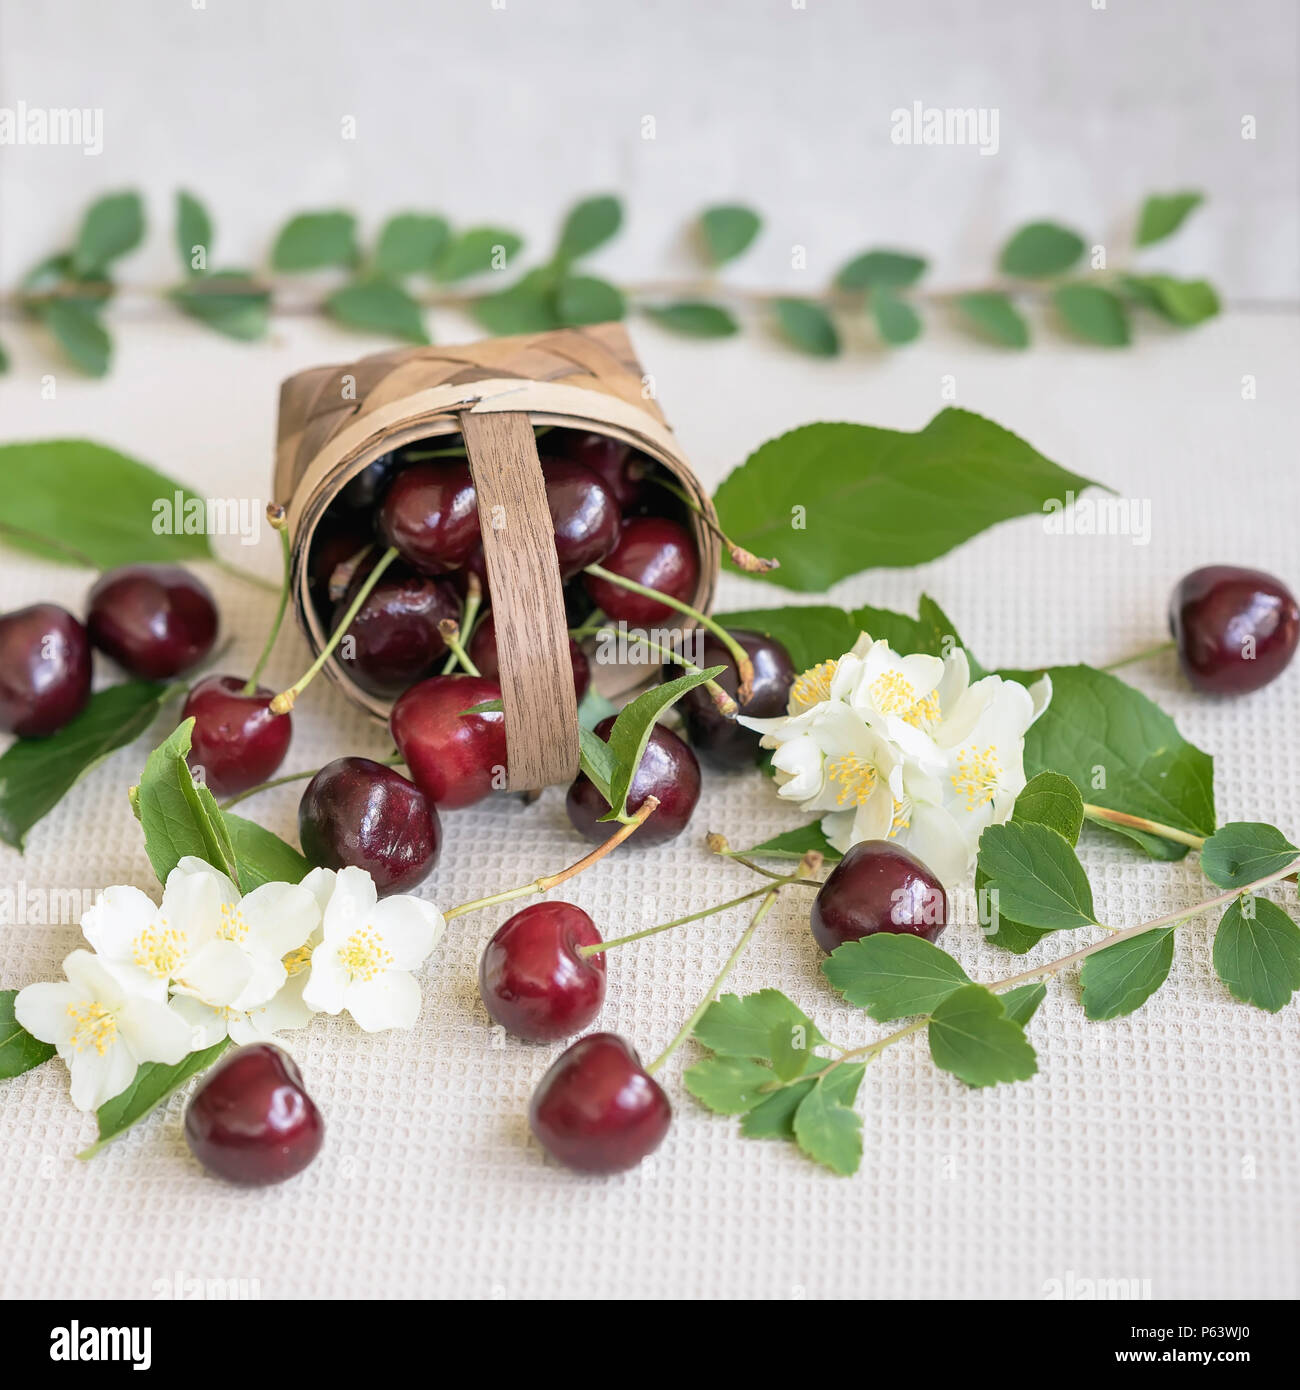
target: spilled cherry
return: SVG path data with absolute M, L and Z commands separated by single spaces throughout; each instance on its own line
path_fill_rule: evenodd
M 721 714 L 706 688 L 698 686 L 686 692 L 678 704 L 691 745 L 703 761 L 721 770 L 753 768 L 758 755 L 761 735 Z M 770 718 L 785 714 L 795 673 L 789 654 L 781 643 L 760 633 L 736 628 L 730 635 L 739 642 L 752 661 L 753 675 L 750 698 L 739 705 L 739 714 L 755 718 Z M 734 658 L 714 633 L 704 631 L 701 656 L 695 664 L 707 669 L 721 664 L 725 668 L 715 679 L 734 699 L 738 696 L 739 679 Z M 664 675 L 669 679 L 683 674 L 680 667 L 668 667 Z
M 495 680 L 461 674 L 434 676 L 410 688 L 395 701 L 390 716 L 390 731 L 415 783 L 442 811 L 471 805 L 503 786 L 507 761 L 504 715 L 498 711 L 465 715 L 461 711 L 501 698 L 501 689 Z
M 924 863 L 901 847 L 887 840 L 864 841 L 851 846 L 818 890 L 811 912 L 812 935 L 827 955 L 846 942 L 881 932 L 915 935 L 933 942 L 946 926 L 947 900 L 943 887 Z
M 1300 635 L 1300 607 L 1290 589 L 1275 577 L 1259 570 L 1216 564 L 1193 571 L 1182 579 L 1171 597 L 1169 621 L 1183 671 L 1195 689 L 1216 694 L 1242 694 L 1259 689 L 1280 675 L 1293 658 Z
M 24 737 L 43 737 L 56 732 L 84 709 L 90 697 L 92 669 L 91 653 L 85 627 L 70 613 L 55 604 L 40 603 L 0 616 L 0 731 Z
M 217 796 L 235 795 L 271 778 L 284 760 L 292 738 L 292 722 L 289 714 L 275 715 L 268 708 L 275 692 L 259 685 L 251 693 L 245 690 L 246 682 L 231 675 L 209 675 L 194 684 L 181 712 L 181 720 L 195 719 L 187 761 L 192 769 L 202 768 L 204 784 Z
M 631 784 L 627 801 L 628 813 L 635 813 L 649 795 L 657 798 L 660 804 L 629 843 L 646 846 L 674 839 L 687 825 L 698 801 L 701 787 L 700 766 L 689 746 L 664 725 L 656 724 L 652 729 L 642 757 Z M 600 820 L 611 808 L 585 773 L 580 773 L 567 792 L 566 809 L 572 825 L 589 840 L 600 844 L 619 829 L 618 822 Z M 614 715 L 597 724 L 594 733 L 606 740 L 614 722 Z

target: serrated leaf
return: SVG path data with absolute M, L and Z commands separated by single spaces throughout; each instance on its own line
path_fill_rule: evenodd
M 866 1069 L 866 1063 L 842 1063 L 819 1080 L 812 1078 L 793 1082 L 771 1093 L 767 1098 L 744 1114 L 741 1120 L 741 1133 L 748 1138 L 782 1138 L 794 1141 L 794 1117 L 801 1103 L 816 1085 L 822 1085 L 826 1098 L 833 1103 L 849 1107 L 853 1104 Z
M 957 309 L 980 334 L 1001 346 L 1018 349 L 1027 347 L 1030 340 L 1029 326 L 1008 294 L 997 291 L 971 292 L 960 296 L 955 301 Z
M 641 310 L 644 314 L 665 329 L 688 337 L 715 338 L 731 336 L 739 331 L 739 324 L 731 312 L 721 306 L 699 301 L 682 301 L 662 306 L 646 306 Z
M 1023 278 L 1040 278 L 1058 274 L 1070 269 L 1084 254 L 1085 244 L 1082 238 L 1073 231 L 1050 222 L 1033 222 L 1019 229 L 1004 246 L 999 263 L 1005 273 Z
M 307 271 L 337 266 L 352 267 L 359 261 L 356 220 L 352 213 L 340 210 L 300 213 L 291 219 L 280 231 L 271 251 L 271 263 L 275 269 L 288 272 Z
M 968 975 L 952 957 L 925 939 L 901 933 L 882 932 L 842 944 L 822 962 L 822 970 L 834 988 L 855 1006 L 865 1009 L 872 1018 L 881 1022 L 929 1013 L 950 993 L 970 983 Z
M 802 1152 L 839 1175 L 846 1176 L 856 1172 L 862 1155 L 861 1117 L 856 1111 L 841 1103 L 826 1087 L 824 1081 L 819 1081 L 802 1100 L 794 1114 L 793 1129 L 795 1139 Z
M 1045 458 L 1019 437 L 977 414 L 949 407 L 915 433 L 847 423 L 805 425 L 763 445 L 723 481 L 714 498 L 725 529 L 735 542 L 756 554 L 776 556 L 781 568 L 754 578 L 817 594 L 866 567 L 912 566 L 939 557 L 994 523 L 1027 513 L 1042 515 L 1044 503 L 1095 485 Z
M 1125 346 L 1130 340 L 1128 318 L 1122 301 L 1110 290 L 1083 283 L 1073 283 L 1058 286 L 1053 293 L 1053 302 L 1065 325 L 1078 337 L 1101 346 Z
M 298 883 L 310 872 L 312 865 L 300 852 L 274 834 L 254 822 L 228 812 L 222 812 L 223 819 L 231 841 L 242 887 L 247 893 L 268 882 Z
M 815 301 L 789 298 L 775 300 L 772 307 L 780 333 L 787 341 L 800 350 L 814 356 L 830 357 L 840 353 L 840 340 L 833 321 L 825 308 Z
M 887 290 L 874 290 L 870 297 L 870 309 L 879 335 L 885 343 L 896 346 L 903 345 L 916 339 L 922 331 L 922 323 L 920 317 L 912 306 Z
M 622 293 L 612 284 L 596 277 L 577 275 L 566 275 L 559 283 L 556 290 L 556 312 L 561 322 L 569 327 L 620 320 L 624 315 L 626 306 Z
M 697 1042 L 720 1055 L 770 1059 L 773 1031 L 779 1030 L 787 1034 L 807 1052 L 826 1041 L 807 1015 L 780 991 L 769 988 L 743 997 L 726 993 L 710 1005 L 695 1028 L 693 1036 Z
M 1072 846 L 1077 845 L 1084 818 L 1084 803 L 1077 787 L 1068 777 L 1056 772 L 1042 772 L 1031 778 L 1018 795 L 1013 807 L 1012 820 L 1018 823 L 1044 825 L 1056 831 Z
M 446 220 L 439 216 L 409 212 L 395 215 L 388 220 L 381 231 L 373 256 L 374 268 L 378 273 L 395 278 L 413 274 L 430 275 L 450 236 L 450 230 Z
M 863 253 L 846 263 L 835 276 L 835 285 L 842 290 L 885 289 L 907 288 L 916 283 L 926 271 L 927 263 L 924 258 L 906 252 L 878 249 Z
M 1177 231 L 1189 214 L 1203 202 L 1204 196 L 1201 192 L 1190 191 L 1167 195 L 1151 195 L 1145 201 L 1140 213 L 1135 241 L 1138 246 L 1145 246 L 1163 239 Z
M 505 335 L 548 331 L 560 326 L 561 321 L 557 313 L 554 278 L 549 269 L 543 268 L 529 272 L 511 286 L 476 300 L 471 308 L 475 318 L 494 335 Z
M 741 255 L 753 242 L 761 228 L 761 219 L 755 211 L 743 205 L 717 205 L 700 214 L 699 225 L 701 236 L 707 258 L 714 265 L 721 265 Z
M 974 1087 L 1026 1079 L 1037 1071 L 1036 1056 L 1020 1025 L 1006 1015 L 1002 1001 L 982 985 L 972 984 L 958 989 L 944 999 L 934 1010 L 928 1030 L 931 1055 L 936 1065 Z
M 1292 865 L 1300 855 L 1300 851 L 1275 827 L 1265 823 L 1237 822 L 1224 825 L 1206 840 L 1201 852 L 1201 869 L 1212 882 L 1223 889 L 1242 888 Z
M 116 750 L 138 738 L 153 722 L 165 700 L 185 688 L 141 681 L 129 681 L 94 692 L 85 710 L 48 738 L 15 740 L 0 758 L 0 840 L 22 851 L 28 831 L 48 813 L 72 787 Z
M 759 1104 L 765 1097 L 764 1088 L 772 1085 L 779 1079 L 770 1067 L 745 1058 L 730 1056 L 714 1056 L 695 1063 L 684 1072 L 683 1081 L 688 1091 L 712 1111 L 722 1114 L 741 1114 Z
M 200 276 L 205 273 L 212 254 L 213 226 L 206 207 L 193 195 L 183 190 L 177 193 L 176 208 L 176 241 L 179 257 L 187 275 Z M 201 250 L 203 265 L 194 266 L 195 253 Z
M 1005 911 L 1012 920 L 1032 928 L 1063 930 L 1096 924 L 1091 889 L 1085 872 L 1069 840 L 1044 824 L 1012 822 L 987 827 L 980 838 L 978 863 L 991 889 L 998 893 L 998 912 Z
M 1046 984 L 1039 982 L 1020 986 L 999 995 L 1007 1017 L 1022 1027 L 1026 1027 L 1046 995 Z
M 382 280 L 360 280 L 334 291 L 325 301 L 325 309 L 330 316 L 345 326 L 371 332 L 387 334 L 413 344 L 427 344 L 429 340 L 419 304 L 398 284 Z
M 1109 946 L 1086 959 L 1079 971 L 1085 1015 L 1092 1021 L 1101 1021 L 1133 1013 L 1165 982 L 1173 961 L 1175 928 L 1169 927 L 1140 934 Z
M 1229 904 L 1217 930 L 1213 950 L 1215 971 L 1236 998 L 1270 1012 L 1277 1012 L 1287 1004 L 1300 986 L 1300 928 L 1282 908 L 1266 898 L 1254 897 L 1249 900 L 1249 909 L 1240 897 Z
M 139 194 L 128 191 L 105 196 L 95 201 L 86 212 L 79 230 L 72 254 L 72 268 L 77 275 L 87 275 L 103 271 L 109 264 L 137 247 L 144 236 L 144 218 L 143 205 Z
M 108 372 L 113 344 L 99 317 L 97 307 L 74 300 L 56 298 L 43 305 L 39 311 L 40 318 L 68 358 L 84 373 L 93 377 L 102 377 Z
M 818 821 L 791 831 L 783 832 L 741 852 L 748 857 L 762 856 L 800 860 L 810 849 L 821 853 L 827 862 L 838 861 L 842 856 L 826 839 Z
M 1144 276 L 1125 276 L 1122 281 L 1123 286 L 1136 301 L 1153 310 L 1170 322 L 1185 327 L 1192 326 L 1218 314 L 1221 308 L 1217 290 L 1206 280 L 1181 280 L 1165 274 L 1152 274 Z
M 611 195 L 600 195 L 580 201 L 567 214 L 561 230 L 556 255 L 557 260 L 570 262 L 589 254 L 609 240 L 618 232 L 622 222 L 622 206 L 619 199 Z
M 183 312 L 223 335 L 242 341 L 254 341 L 265 336 L 269 328 L 271 297 L 270 291 L 240 272 L 217 272 L 210 275 L 194 277 L 171 291 L 169 297 Z
M 14 1003 L 18 990 L 0 990 L 0 1079 L 9 1079 L 25 1073 L 53 1057 L 56 1051 L 54 1046 L 36 1039 L 17 1022 L 14 1012 Z
M 523 239 L 515 233 L 498 227 L 487 225 L 468 229 L 453 238 L 435 266 L 435 279 L 447 283 L 494 271 L 501 271 L 507 268 L 523 245 Z

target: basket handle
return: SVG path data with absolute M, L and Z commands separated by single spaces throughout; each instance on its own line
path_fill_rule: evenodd
M 572 781 L 579 768 L 579 743 L 576 700 L 569 651 L 568 627 L 552 525 L 531 418 L 522 412 L 466 412 L 459 417 L 477 497 L 484 552 L 492 600 L 508 754 L 508 789 L 519 792 Z

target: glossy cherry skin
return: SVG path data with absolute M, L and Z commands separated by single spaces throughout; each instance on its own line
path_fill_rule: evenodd
M 105 573 L 91 589 L 88 601 L 87 629 L 91 643 L 131 674 L 151 680 L 167 679 L 191 669 L 209 653 L 215 641 L 218 624 L 215 602 L 207 587 L 183 568 L 170 565 L 129 565 Z
M 494 618 L 490 612 L 477 624 L 468 649 L 468 655 L 482 675 L 495 680 L 499 678 L 499 667 Z M 574 679 L 576 698 L 581 701 L 590 684 L 590 666 L 586 655 L 574 640 L 569 638 L 569 653 Z
M 193 1154 L 209 1172 L 237 1184 L 263 1186 L 281 1182 L 299 1173 L 313 1161 L 323 1144 L 325 1123 L 305 1088 L 300 1072 L 290 1055 L 269 1043 L 240 1047 L 213 1067 L 188 1104 L 184 1125 L 186 1139 Z
M 1242 694 L 1259 689 L 1277 677 L 1291 661 L 1300 638 L 1300 606 L 1287 586 L 1271 575 L 1251 569 L 1216 564 L 1193 571 L 1181 580 L 1170 601 L 1170 628 L 1177 643 L 1181 667 L 1192 685 L 1202 691 L 1219 694 Z
M 586 466 L 598 474 L 624 513 L 641 504 L 646 489 L 644 480 L 650 466 L 648 460 L 629 445 L 611 437 L 591 432 L 569 431 L 553 431 L 542 441 L 547 453 L 566 457 Z
M 549 1155 L 573 1171 L 595 1174 L 611 1174 L 631 1169 L 661 1144 L 671 1124 L 671 1106 L 662 1088 L 645 1071 L 636 1052 L 622 1037 L 609 1033 L 595 1033 L 582 1038 L 563 1052 L 543 1077 L 532 1097 L 529 1119 L 532 1131 Z
M 761 735 L 722 715 L 703 686 L 688 691 L 678 704 L 692 746 L 705 764 L 724 770 L 753 768 L 758 755 Z M 739 705 L 739 714 L 755 718 L 769 718 L 785 714 L 795 673 L 789 654 L 781 643 L 758 632 L 737 629 L 731 632 L 752 661 L 754 674 L 751 699 Z M 726 668 L 715 679 L 733 698 L 738 697 L 739 679 L 735 663 L 727 649 L 713 633 L 704 632 L 699 659 L 683 653 L 704 669 L 722 665 Z M 682 674 L 682 667 L 669 667 L 664 674 L 670 679 Z
M 91 694 L 92 659 L 86 629 L 70 612 L 54 604 L 41 603 L 0 616 L 0 731 L 26 737 L 43 737 L 56 732 L 84 709 Z
M 217 797 L 231 796 L 270 779 L 283 762 L 292 738 L 292 716 L 271 714 L 269 706 L 275 692 L 259 685 L 251 695 L 242 693 L 246 681 L 234 676 L 208 675 L 192 686 L 181 714 L 181 720 L 195 719 L 188 762 L 192 769 L 202 769 L 203 781 Z
M 627 804 L 629 812 L 635 813 L 648 795 L 656 796 L 660 804 L 626 844 L 647 846 L 665 842 L 678 836 L 688 823 L 699 798 L 701 783 L 700 766 L 689 746 L 664 725 L 655 724 L 631 785 Z M 565 804 L 570 821 L 579 832 L 594 843 L 602 843 L 620 828 L 618 822 L 599 819 L 611 808 L 585 774 L 580 774 L 570 787 Z M 615 720 L 613 715 L 596 725 L 594 733 L 606 740 Z
M 350 511 L 368 514 L 373 511 L 399 467 L 396 455 L 391 452 L 373 461 L 347 482 L 339 492 L 337 500 L 340 506 Z
M 395 547 L 404 560 L 420 573 L 441 574 L 466 564 L 481 541 L 476 491 L 467 464 L 458 460 L 417 463 L 405 467 L 391 482 L 377 513 L 377 531 L 386 546 Z
M 816 896 L 811 913 L 812 935 L 827 955 L 846 942 L 881 932 L 915 935 L 934 942 L 947 924 L 947 899 L 943 888 L 927 866 L 907 851 L 889 841 L 877 840 L 854 844 L 829 874 Z
M 544 456 L 540 463 L 553 527 L 561 577 L 567 579 L 583 570 L 587 565 L 601 561 L 613 548 L 619 537 L 621 517 L 618 505 L 612 494 L 595 472 L 582 464 L 566 458 Z
M 580 1033 L 595 1019 L 605 999 L 606 969 L 604 952 L 585 957 L 579 953 L 579 947 L 601 943 L 602 938 L 588 914 L 569 903 L 548 901 L 533 904 L 508 919 L 490 939 L 479 964 L 479 993 L 491 1018 L 516 1037 L 533 1042 L 551 1042 Z
M 299 836 L 303 854 L 314 866 L 338 870 L 350 866 L 369 871 L 380 896 L 409 892 L 426 879 L 437 863 L 441 845 L 441 826 L 436 808 L 415 784 L 390 767 L 360 756 L 339 758 L 323 767 L 309 782 L 299 805 Z
M 363 689 L 382 695 L 397 695 L 428 674 L 447 649 L 438 627 L 442 619 L 458 620 L 462 606 L 450 582 L 412 573 L 395 574 L 387 570 L 367 597 L 344 637 L 352 637 L 352 645 L 341 641 L 338 651 L 345 667 Z M 366 575 L 358 572 L 348 592 L 334 609 L 333 627 L 342 621 Z
M 463 715 L 461 711 L 502 697 L 498 683 L 487 678 L 458 674 L 434 676 L 410 688 L 394 703 L 390 717 L 390 731 L 415 783 L 442 811 L 475 804 L 503 786 L 507 759 L 504 716 L 500 711 Z
M 600 563 L 605 569 L 684 602 L 692 600 L 699 579 L 699 559 L 694 542 L 686 529 L 676 522 L 663 517 L 646 516 L 624 520 L 615 548 Z M 667 605 L 590 574 L 584 579 L 591 598 L 611 619 L 642 627 L 660 623 L 677 615 Z

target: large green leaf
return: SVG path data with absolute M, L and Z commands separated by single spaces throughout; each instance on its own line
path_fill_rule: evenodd
M 1223 826 L 1207 839 L 1201 851 L 1201 869 L 1213 883 L 1224 889 L 1243 888 L 1295 864 L 1300 852 L 1275 826 L 1258 822 L 1234 822 Z
M 793 1119 L 794 1138 L 803 1152 L 838 1175 L 847 1176 L 857 1171 L 862 1155 L 861 1117 L 857 1112 L 839 1101 L 823 1079 L 817 1082 L 799 1105 Z
M 626 305 L 621 291 L 611 283 L 593 276 L 570 274 L 561 279 L 555 290 L 555 308 L 560 321 L 565 325 L 574 326 L 619 320 L 624 316 Z
M 1033 1048 L 1025 1038 L 1022 1026 L 1006 1014 L 1003 1002 L 982 985 L 970 984 L 949 993 L 935 1008 L 928 1027 L 928 1037 L 932 1059 L 937 1066 L 952 1073 L 971 1086 L 979 1087 L 1025 1079 L 1037 1072 L 1037 1062 Z
M 556 307 L 555 280 L 550 268 L 539 268 L 529 272 L 514 283 L 501 290 L 474 300 L 471 311 L 476 319 L 493 334 L 499 336 L 548 331 L 561 325 Z
M 968 975 L 952 957 L 929 941 L 904 933 L 882 932 L 840 945 L 821 965 L 829 982 L 851 1003 L 865 1010 L 879 1022 L 929 1013 L 953 991 L 970 983 Z
M 720 1055 L 767 1059 L 772 1057 L 772 1040 L 775 1029 L 798 1035 L 803 1048 L 809 1050 L 826 1042 L 816 1026 L 798 1006 L 778 990 L 769 988 L 747 995 L 724 994 L 710 1005 L 694 1029 L 693 1036 L 697 1042 Z
M 1232 902 L 1224 914 L 1215 936 L 1213 958 L 1216 971 L 1235 997 L 1270 1012 L 1277 1012 L 1289 1002 L 1295 990 L 1300 988 L 1300 927 L 1276 904 L 1262 897 L 1255 897 L 1244 903 L 1240 898 Z
M 798 428 L 763 445 L 722 483 L 715 498 L 723 525 L 734 541 L 757 554 L 776 556 L 781 566 L 761 578 L 794 589 L 817 593 L 864 568 L 910 566 L 934 559 L 993 524 L 1025 513 L 1042 513 L 1043 504 L 1093 485 L 1090 480 L 1057 466 L 1011 432 L 972 412 L 949 408 L 915 434 L 856 424 L 821 423 Z
M 15 990 L 0 991 L 0 1079 L 13 1078 L 45 1062 L 55 1055 L 56 1047 L 35 1038 L 17 1022 L 14 1012 Z
M 1094 925 L 1096 921 L 1090 885 L 1071 843 L 1048 825 L 1011 821 L 984 829 L 979 842 L 979 867 L 990 890 L 996 893 L 998 913 L 1005 911 L 1013 921 L 1029 927 L 1053 931 Z
M 1101 1021 L 1132 1013 L 1163 985 L 1171 968 L 1174 950 L 1174 926 L 1145 932 L 1115 943 L 1086 958 L 1079 973 L 1085 1014 L 1090 1020 Z
M 223 817 L 233 848 L 242 887 L 247 893 L 267 882 L 299 883 L 313 867 L 302 854 L 277 836 L 254 822 L 225 811 Z

